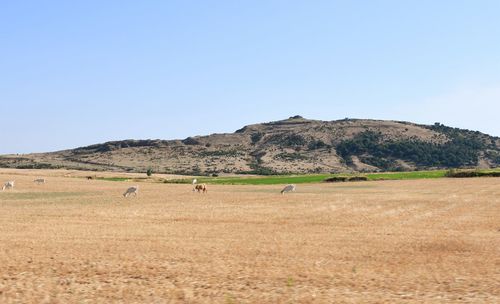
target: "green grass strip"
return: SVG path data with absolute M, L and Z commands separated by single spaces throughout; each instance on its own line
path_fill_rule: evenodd
M 258 176 L 252 177 L 243 177 L 239 176 L 233 177 L 201 177 L 197 178 L 199 183 L 226 185 L 264 185 L 287 184 L 319 183 L 330 177 L 346 177 L 363 176 L 372 181 L 383 180 L 403 180 L 426 179 L 445 178 L 448 170 L 428 170 L 426 171 L 392 172 L 373 173 L 361 174 L 317 174 L 295 175 Z M 190 184 L 193 179 L 176 179 L 172 180 L 166 180 L 165 183 L 173 183 Z M 485 170 L 479 170 L 482 172 L 500 172 L 500 168 L 495 169 Z

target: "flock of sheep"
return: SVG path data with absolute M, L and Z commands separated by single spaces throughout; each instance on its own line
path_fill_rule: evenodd
M 129 195 L 134 194 L 134 196 L 137 196 L 139 187 L 137 186 L 131 186 L 133 187 L 129 187 L 123 194 L 124 197 L 128 197 Z M 4 183 L 2 190 L 3 191 L 7 189 L 13 189 L 16 181 L 12 180 Z M 35 179 L 33 182 L 37 184 L 45 184 L 46 182 L 47 181 L 43 178 L 37 178 L 39 179 Z
M 193 192 L 197 191 L 198 193 L 202 192 L 203 193 L 207 193 L 208 189 L 206 184 L 198 184 L 197 179 L 193 179 L 192 183 L 193 187 Z M 131 195 L 138 196 L 139 186 L 137 185 L 128 188 L 123 194 L 124 197 L 127 197 Z M 282 195 L 287 192 L 294 192 L 296 189 L 296 185 L 291 184 L 284 187 L 281 191 Z M 4 183 L 2 190 L 3 191 L 7 189 L 13 189 L 15 184 L 15 180 L 11 180 Z M 33 182 L 37 184 L 45 184 L 46 180 L 43 178 L 36 178 Z
M 5 182 L 2 188 L 2 192 L 3 191 L 7 189 L 13 189 L 16 181 L 12 180 L 10 181 Z M 37 178 L 39 179 L 35 179 L 33 182 L 37 184 L 45 184 L 46 180 L 43 178 Z

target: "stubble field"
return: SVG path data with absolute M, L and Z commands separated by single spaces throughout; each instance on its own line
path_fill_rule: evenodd
M 498 303 L 500 299 L 500 178 L 486 178 L 361 182 L 342 184 L 316 184 L 298 185 L 296 194 L 279 195 L 280 185 L 264 186 L 209 185 L 208 194 L 192 193 L 190 185 L 139 182 L 140 197 L 124 199 L 121 195 L 127 187 L 137 183 L 91 180 L 65 175 L 60 171 L 0 170 L 0 183 L 15 178 L 17 187 L 0 193 L 0 303 L 295 303 Z M 47 176 L 46 185 L 34 185 L 33 178 Z

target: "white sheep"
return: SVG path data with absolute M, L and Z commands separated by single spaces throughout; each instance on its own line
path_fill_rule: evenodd
M 13 189 L 14 187 L 14 185 L 15 181 L 9 181 L 5 182 L 2 188 L 2 192 L 3 191 L 6 189 Z
M 286 186 L 281 190 L 281 194 L 284 195 L 285 192 L 294 192 L 296 190 L 296 186 L 294 184 L 290 184 Z
M 133 187 L 129 187 L 123 194 L 124 197 L 128 197 L 130 194 L 134 194 L 134 196 L 137 196 L 138 194 L 138 188 L 140 187 L 136 186 L 131 186 Z

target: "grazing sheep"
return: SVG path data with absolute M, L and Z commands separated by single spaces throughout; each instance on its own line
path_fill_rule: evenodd
M 208 190 L 206 184 L 196 184 L 193 190 L 194 193 L 194 191 L 206 193 Z
M 130 194 L 134 194 L 134 196 L 137 196 L 138 194 L 138 186 L 131 186 L 133 187 L 129 187 L 123 194 L 124 197 L 128 197 Z
M 35 179 L 34 182 L 34 183 L 39 184 L 45 184 L 46 180 L 43 178 L 37 178 L 39 179 Z
M 196 178 L 192 180 L 192 185 L 198 184 L 197 183 L 197 179 Z
M 290 184 L 286 186 L 281 190 L 281 194 L 284 195 L 285 192 L 294 192 L 296 190 L 296 186 L 294 184 Z
M 15 181 L 9 181 L 5 182 L 2 188 L 2 192 L 3 191 L 6 189 L 13 189 L 14 187 L 14 185 Z

